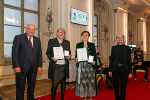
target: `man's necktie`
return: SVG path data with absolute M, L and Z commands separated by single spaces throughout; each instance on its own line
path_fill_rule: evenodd
M 32 47 L 31 36 L 30 38 L 29 36 L 29 43 L 32 49 Z

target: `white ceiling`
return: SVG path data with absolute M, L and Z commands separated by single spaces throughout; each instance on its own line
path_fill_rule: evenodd
M 129 10 L 135 11 L 135 12 L 143 14 L 149 19 L 150 19 L 150 0 L 123 0 L 126 1 L 129 5 Z

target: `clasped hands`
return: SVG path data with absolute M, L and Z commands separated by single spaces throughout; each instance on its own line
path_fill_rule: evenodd
M 67 56 L 65 56 L 69 61 L 71 59 L 71 55 Z M 56 62 L 58 60 L 56 58 L 52 57 L 51 59 Z
M 79 63 L 81 62 L 76 59 L 78 58 L 75 58 L 75 62 L 78 63 Z M 95 65 L 95 61 L 92 62 L 94 63 L 90 63 L 93 65 Z

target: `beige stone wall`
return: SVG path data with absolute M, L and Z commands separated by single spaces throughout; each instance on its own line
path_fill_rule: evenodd
M 129 12 L 128 15 L 128 34 L 132 35 L 131 40 L 128 40 L 128 44 L 136 44 L 138 40 L 137 39 L 137 22 L 136 13 L 132 11 L 127 11 Z
M 147 51 L 144 55 L 144 60 L 150 61 L 150 40 L 149 42 L 150 38 L 150 33 L 149 35 L 150 31 L 150 21 L 148 20 L 146 25 L 147 25 L 146 29 L 147 28 L 146 32 L 147 30 L 147 34 L 145 35 L 147 35 L 146 40 L 147 38 L 146 44 L 147 42 L 146 48 L 147 46 Z
M 98 18 L 98 42 L 99 40 L 98 45 L 98 49 L 100 50 L 100 54 L 102 62 L 105 66 L 105 64 L 108 65 L 109 63 L 109 59 L 111 47 L 114 44 L 110 41 L 112 41 L 113 36 L 112 32 L 113 34 L 112 20 L 113 22 L 112 11 L 113 11 L 111 7 L 112 7 L 112 6 L 109 0 L 105 1 L 105 0 L 98 1 L 100 0 L 93 0 L 95 1 L 94 4 L 94 14 L 96 14 Z M 104 27 L 105 25 L 108 29 L 108 33 L 105 33 L 104 31 Z
M 74 58 L 75 53 L 76 43 L 81 41 L 81 35 L 80 35 L 83 30 L 87 30 L 90 31 L 91 35 L 91 37 L 90 41 L 95 42 L 91 40 L 93 39 L 92 33 L 93 35 L 93 29 L 92 31 L 93 25 L 93 14 L 92 16 L 93 12 L 93 6 L 91 1 L 93 0 L 68 0 L 68 21 L 67 19 L 68 25 L 68 40 L 70 40 L 71 44 L 72 57 Z M 89 22 L 88 20 L 89 25 L 87 26 L 80 25 L 71 23 L 70 20 L 70 9 L 73 8 L 86 12 L 88 12 Z
M 150 40 L 149 42 L 150 38 L 150 21 L 147 21 L 147 31 L 146 29 L 147 33 L 147 51 L 150 55 Z
M 7 66 L 0 66 L 0 86 L 8 85 L 16 83 L 15 82 L 15 74 L 13 70 L 11 65 Z

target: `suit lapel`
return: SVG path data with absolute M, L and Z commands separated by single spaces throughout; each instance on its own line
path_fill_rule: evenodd
M 80 44 L 80 48 L 83 48 L 84 47 L 84 43 L 82 41 Z
M 63 38 L 62 44 L 63 50 L 65 47 L 65 43 Z
M 33 36 L 33 48 L 36 48 L 36 44 L 37 45 L 35 36 Z
M 30 47 L 29 41 L 27 37 L 26 32 L 24 35 L 24 39 L 25 43 L 29 49 L 30 48 L 32 51 L 31 45 Z M 34 37 L 33 39 L 33 48 L 35 43 L 36 44 Z
M 59 47 L 60 46 L 59 42 L 57 38 L 55 38 L 55 44 L 56 42 L 55 47 Z
M 26 34 L 25 33 L 23 37 L 24 37 L 25 44 L 26 42 L 27 47 L 31 48 L 31 46 L 30 45 Z

